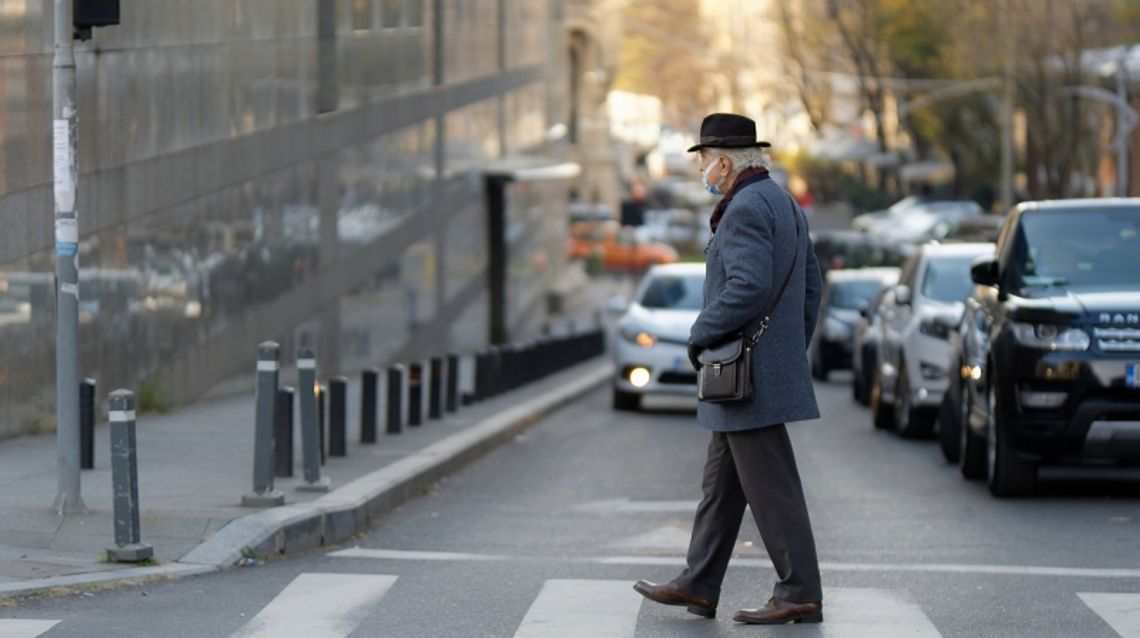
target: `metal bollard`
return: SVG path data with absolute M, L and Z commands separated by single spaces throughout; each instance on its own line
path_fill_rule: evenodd
M 402 424 L 404 368 L 398 364 L 387 369 L 387 395 L 386 432 L 391 435 L 400 434 L 403 429 Z
M 362 371 L 361 412 L 360 441 L 363 444 L 377 443 L 378 396 L 378 387 L 380 371 L 373 366 Z
M 328 388 L 324 385 L 318 385 L 316 397 L 317 411 L 318 436 L 320 463 L 323 466 L 326 462 L 327 451 L 326 440 L 326 424 Z
M 409 364 L 408 369 L 409 369 L 408 378 L 409 383 L 408 402 L 408 426 L 417 427 L 422 424 L 423 393 L 424 380 L 423 365 L 417 362 Z
M 347 389 L 348 381 L 343 375 L 329 379 L 329 457 L 345 457 L 347 453 Z
M 109 409 L 111 428 L 111 461 L 112 469 L 115 546 L 107 548 L 108 557 L 112 560 L 123 562 L 139 562 L 153 558 L 153 547 L 141 542 L 138 490 L 137 452 L 135 430 L 135 400 L 132 391 L 118 390 L 109 395 Z
M 294 455 L 294 388 L 286 386 L 278 389 L 276 401 L 274 435 L 275 469 L 275 476 L 283 478 L 293 477 L 294 473 L 293 463 Z
M 429 382 L 428 413 L 428 418 L 435 420 L 442 418 L 443 408 L 443 376 L 444 372 L 443 367 L 443 359 L 439 357 L 431 357 L 429 364 L 429 371 L 430 375 Z
M 296 487 L 297 491 L 326 492 L 331 488 L 329 478 L 321 476 L 319 442 L 316 367 L 315 354 L 311 348 L 303 348 L 299 351 L 297 363 L 300 398 L 303 468 L 303 482 Z
M 448 355 L 447 359 L 446 382 L 446 411 L 450 413 L 457 412 L 459 405 L 459 373 L 460 359 L 457 354 L 452 353 Z
M 259 345 L 258 352 L 253 485 L 253 492 L 242 496 L 242 505 L 250 507 L 270 507 L 284 504 L 284 495 L 274 489 L 274 412 L 278 385 L 279 355 L 279 346 L 276 342 L 267 341 Z
M 80 460 L 80 469 L 94 469 L 94 442 L 96 381 L 86 377 L 80 384 L 80 407 L 79 411 L 80 421 L 80 445 L 81 449 Z

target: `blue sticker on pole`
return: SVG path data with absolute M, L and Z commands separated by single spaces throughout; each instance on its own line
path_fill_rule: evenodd
M 73 218 L 66 218 L 62 219 L 57 219 L 55 223 L 55 243 L 57 255 L 63 257 L 72 257 L 77 253 L 78 247 L 78 227 L 77 220 Z
M 1131 388 L 1136 388 L 1140 387 L 1140 379 L 1138 379 L 1138 367 L 1135 363 L 1126 365 L 1126 387 Z

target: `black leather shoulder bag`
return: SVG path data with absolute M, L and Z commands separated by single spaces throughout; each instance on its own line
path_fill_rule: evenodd
M 749 338 L 742 332 L 720 344 L 703 350 L 697 359 L 701 365 L 698 374 L 698 399 L 710 403 L 726 403 L 750 401 L 754 393 L 751 351 L 768 327 L 771 316 L 781 300 L 798 263 L 799 246 L 800 242 L 799 211 L 794 205 L 796 240 L 793 262 L 776 297 L 764 314 L 758 330 Z

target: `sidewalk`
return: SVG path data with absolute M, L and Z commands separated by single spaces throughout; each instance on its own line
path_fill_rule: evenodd
M 377 445 L 359 444 L 360 387 L 358 378 L 348 389 L 348 456 L 328 459 L 321 472 L 331 478 L 333 491 L 323 495 L 295 491 L 301 475 L 299 431 L 295 438 L 295 478 L 276 479 L 276 489 L 286 494 L 287 506 L 261 511 L 240 506 L 241 496 L 252 489 L 254 402 L 252 394 L 210 400 L 167 415 L 140 415 L 137 430 L 142 542 L 153 545 L 158 565 L 141 567 L 103 562 L 103 551 L 114 542 L 108 424 L 97 426 L 95 469 L 83 472 L 82 495 L 89 513 L 61 518 L 51 510 L 57 483 L 55 435 L 31 436 L 0 442 L 0 597 L 84 584 L 206 572 L 229 567 L 251 552 L 261 558 L 275 551 L 292 552 L 335 542 L 364 530 L 383 513 L 412 498 L 441 477 L 511 438 L 546 414 L 610 379 L 612 366 L 602 358 L 596 358 L 515 391 L 431 421 L 398 435 L 383 434 L 383 411 Z M 295 379 L 283 373 L 280 384 L 295 385 Z

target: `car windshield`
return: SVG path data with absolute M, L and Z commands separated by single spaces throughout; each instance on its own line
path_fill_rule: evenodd
M 855 280 L 851 281 L 834 282 L 830 287 L 829 306 L 832 308 L 850 310 L 858 310 L 869 305 L 870 301 L 882 286 L 878 280 Z
M 934 300 L 948 303 L 962 301 L 970 295 L 973 286 L 970 273 L 970 267 L 976 255 L 933 256 L 929 261 L 924 275 L 921 289 L 923 296 Z
M 640 305 L 649 309 L 690 310 L 701 310 L 703 295 L 703 276 L 697 275 L 662 275 L 653 275 L 645 286 L 639 301 Z
M 1073 288 L 1140 288 L 1137 274 L 1140 270 L 1140 208 L 1113 208 L 1077 211 L 1034 211 L 1024 214 L 1014 239 L 1012 266 L 1014 282 L 1018 288 L 1061 286 Z

